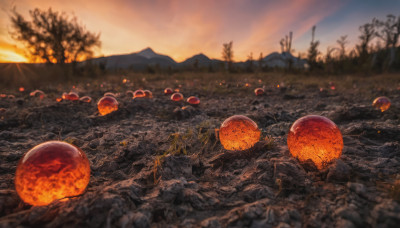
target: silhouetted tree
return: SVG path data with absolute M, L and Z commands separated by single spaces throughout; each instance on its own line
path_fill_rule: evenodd
M 23 42 L 28 50 L 30 55 L 29 57 L 34 61 L 44 61 L 47 63 L 55 63 L 60 64 L 82 60 L 92 56 L 94 47 L 100 47 L 101 43 L 99 40 L 100 34 L 95 34 L 86 30 L 86 28 L 78 23 L 76 17 L 71 19 L 64 13 L 60 13 L 52 10 L 51 8 L 46 11 L 36 8 L 36 9 L 29 11 L 32 21 L 28 21 L 14 9 L 11 18 L 13 30 L 11 33 L 15 39 Z
M 249 72 L 253 72 L 254 61 L 253 57 L 253 53 L 251 52 L 247 57 L 247 62 L 248 62 L 246 71 Z
M 375 35 L 375 29 L 373 24 L 371 23 L 367 23 L 359 27 L 361 34 L 359 37 L 360 43 L 359 45 L 356 45 L 357 50 L 359 54 L 360 58 L 365 59 L 369 52 L 369 44 L 374 37 Z
M 258 59 L 258 66 L 259 70 L 262 70 L 263 66 L 263 61 L 264 57 L 262 52 L 261 52 Z
M 291 53 L 292 51 L 292 36 L 293 34 L 291 30 L 289 33 L 289 35 L 285 35 L 285 38 L 282 38 L 280 41 L 281 51 L 282 53 L 285 52 Z
M 346 56 L 346 46 L 348 43 L 347 39 L 347 35 L 343 36 L 342 36 L 336 41 L 339 46 L 339 58 L 340 60 L 344 60 Z
M 315 68 L 317 64 L 317 56 L 321 53 L 318 51 L 318 47 L 320 43 L 320 42 L 315 40 L 315 34 L 316 26 L 313 26 L 312 29 L 312 39 L 310 43 L 310 46 L 308 50 L 308 56 L 307 54 L 308 63 L 310 67 L 311 70 Z
M 232 46 L 233 48 L 233 43 L 231 40 L 229 43 L 225 43 L 223 44 L 223 48 L 222 55 L 223 59 L 227 65 L 229 71 L 233 70 L 232 69 L 233 57 L 233 53 Z

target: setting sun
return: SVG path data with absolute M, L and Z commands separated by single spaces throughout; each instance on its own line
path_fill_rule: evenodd
M 13 51 L 9 50 L 0 49 L 0 62 L 6 63 L 7 62 L 28 62 L 28 60 L 23 56 Z

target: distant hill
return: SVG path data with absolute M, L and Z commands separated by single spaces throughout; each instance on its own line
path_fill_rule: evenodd
M 176 66 L 177 64 L 172 58 L 166 55 L 158 54 L 154 52 L 151 48 L 147 48 L 143 50 L 136 53 L 127 54 L 123 55 L 115 55 L 104 57 L 96 58 L 89 60 L 93 63 L 97 64 L 104 63 L 107 69 L 114 68 L 131 68 L 129 67 L 138 68 L 144 68 L 149 65 L 157 65 L 164 68 L 170 66 Z
M 287 68 L 291 63 L 293 68 L 304 68 L 307 63 L 308 62 L 304 59 L 300 59 L 296 57 L 294 57 L 291 53 L 287 52 L 280 53 L 276 52 L 274 52 L 266 56 L 263 60 L 263 65 L 269 67 Z
M 175 68 L 185 68 L 194 67 L 197 61 L 198 67 L 218 67 L 222 65 L 223 61 L 216 59 L 212 59 L 201 53 L 193 56 L 187 59 L 182 62 L 178 63 L 168 56 L 154 52 L 151 48 L 147 48 L 138 52 L 124 55 L 115 55 L 87 60 L 97 64 L 105 64 L 106 68 L 111 69 L 120 68 L 124 69 L 126 68 L 143 69 L 149 66 L 158 66 L 162 68 L 172 67 Z M 263 66 L 271 67 L 286 68 L 290 64 L 295 68 L 303 68 L 307 62 L 305 59 L 301 59 L 294 57 L 291 53 L 285 52 L 282 53 L 274 52 L 263 58 Z M 234 65 L 238 67 L 245 67 L 248 61 L 244 62 L 235 62 Z
M 223 61 L 215 59 L 211 59 L 209 58 L 205 55 L 201 53 L 200 53 L 189 58 L 180 63 L 179 62 L 179 66 L 189 67 L 193 67 L 196 63 L 197 61 L 198 67 L 202 67 L 215 66 L 220 65 Z

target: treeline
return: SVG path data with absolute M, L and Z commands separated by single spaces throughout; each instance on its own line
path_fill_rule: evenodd
M 387 15 L 386 20 L 382 20 L 375 18 L 370 22 L 360 26 L 359 29 L 360 34 L 357 43 L 352 48 L 348 47 L 349 42 L 346 35 L 341 36 L 336 42 L 336 45 L 328 47 L 324 55 L 321 54 L 318 48 L 320 42 L 315 40 L 314 35 L 316 27 L 314 26 L 312 30 L 312 40 L 307 54 L 307 58 L 309 65 L 309 71 L 322 72 L 332 74 L 355 73 L 359 72 L 368 73 L 372 72 L 377 73 L 400 70 L 400 48 L 398 44 L 400 32 L 400 16 Z

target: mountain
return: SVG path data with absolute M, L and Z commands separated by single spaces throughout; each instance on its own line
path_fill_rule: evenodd
M 137 52 L 123 55 L 115 55 L 87 60 L 92 63 L 97 64 L 104 64 L 107 69 L 126 68 L 132 68 L 138 70 L 146 69 L 147 66 L 157 66 L 164 69 L 170 67 L 193 68 L 197 61 L 198 67 L 210 67 L 217 68 L 222 66 L 223 61 L 209 58 L 205 55 L 201 53 L 193 56 L 187 59 L 182 62 L 178 63 L 168 56 L 154 52 L 150 47 Z M 293 68 L 304 68 L 307 63 L 306 59 L 301 59 L 294 57 L 291 53 L 285 52 L 282 53 L 274 52 L 263 58 L 263 66 L 270 67 L 286 68 L 291 64 Z M 248 66 L 248 61 L 245 62 L 235 62 L 234 66 L 241 68 Z
M 288 67 L 289 63 L 291 63 L 293 68 L 304 68 L 307 63 L 308 62 L 304 59 L 300 59 L 296 57 L 294 57 L 291 53 L 287 52 L 277 53 L 279 52 L 274 52 L 266 56 L 263 60 L 263 66 L 272 67 L 284 68 Z
M 136 69 L 143 69 L 150 65 L 154 66 L 157 65 L 160 67 L 165 68 L 171 66 L 176 66 L 177 64 L 172 58 L 166 55 L 159 54 L 154 52 L 150 47 L 145 49 L 138 52 L 129 54 L 121 55 L 115 55 L 104 57 L 96 58 L 89 60 L 91 62 L 95 64 L 105 64 L 107 69 L 114 68 L 128 68 L 132 67 Z
M 205 55 L 201 53 L 200 53 L 189 58 L 178 64 L 181 66 L 194 66 L 197 61 L 198 67 L 203 67 L 214 66 L 219 64 L 223 61 L 220 60 L 212 59 L 209 58 Z

